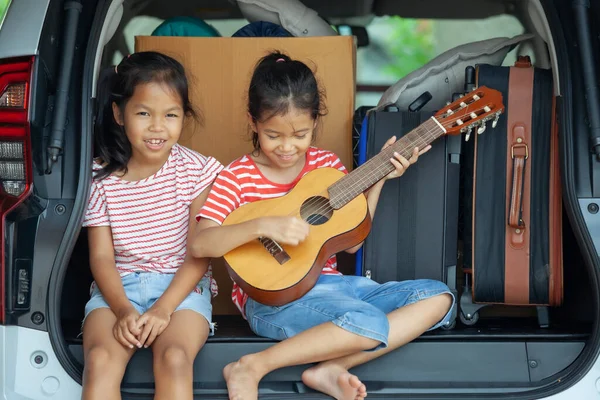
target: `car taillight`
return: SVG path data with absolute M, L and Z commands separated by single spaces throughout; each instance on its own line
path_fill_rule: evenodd
M 16 59 L 0 60 L 0 231 L 2 236 L 0 251 L 1 266 L 0 281 L 0 322 L 4 322 L 5 318 L 6 301 L 5 280 L 6 276 L 5 231 L 5 223 L 6 215 L 11 211 L 29 195 L 32 182 L 32 168 L 29 117 L 30 88 L 33 62 L 33 57 Z

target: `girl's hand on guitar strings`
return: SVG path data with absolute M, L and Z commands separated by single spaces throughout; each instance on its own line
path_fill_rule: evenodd
M 431 145 L 428 145 L 422 149 L 424 150 L 420 150 L 416 146 L 411 156 L 408 160 L 397 152 L 394 153 L 394 157 L 390 159 L 391 163 L 395 166 L 395 170 L 393 171 L 385 177 L 385 180 L 396 178 L 402 176 L 410 165 L 414 164 L 418 160 L 419 156 L 425 153 L 431 149 Z M 393 144 L 396 140 L 395 135 L 386 142 L 382 148 L 382 150 Z
M 309 224 L 298 217 L 288 216 L 281 217 L 263 217 L 259 219 L 260 221 L 259 226 L 260 236 L 269 238 L 281 244 L 297 245 L 305 240 L 309 232 Z

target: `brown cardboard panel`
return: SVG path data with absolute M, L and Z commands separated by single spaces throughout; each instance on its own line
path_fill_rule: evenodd
M 247 117 L 247 90 L 253 69 L 259 59 L 273 49 L 281 49 L 293 58 L 304 61 L 315 71 L 319 82 L 325 90 L 328 115 L 323 118 L 316 145 L 335 152 L 347 167 L 351 167 L 352 152 L 351 145 L 352 118 L 354 110 L 355 72 L 355 48 L 353 39 L 347 36 L 300 38 L 211 38 L 138 36 L 136 40 L 135 51 L 155 50 L 171 56 L 181 62 L 186 69 L 192 87 L 191 98 L 194 105 L 204 116 L 204 126 L 199 126 L 193 121 L 185 128 L 181 143 L 207 155 L 213 155 L 226 164 L 251 149 Z
M 352 119 L 354 110 L 356 55 L 354 39 L 348 36 L 297 38 L 228 38 L 162 37 L 138 36 L 135 41 L 135 51 L 159 51 L 176 59 L 184 65 L 191 85 L 191 101 L 203 117 L 203 125 L 191 120 L 187 121 L 180 143 L 203 154 L 213 156 L 226 165 L 234 159 L 252 150 L 247 117 L 247 91 L 252 72 L 258 60 L 272 50 L 282 50 L 291 57 L 303 61 L 315 72 L 321 87 L 325 92 L 328 113 L 322 120 L 318 131 L 316 145 L 335 152 L 349 170 L 352 166 Z M 213 302 L 213 314 L 238 314 L 237 310 L 230 299 L 231 281 L 221 259 L 213 263 L 214 276 L 220 288 L 219 295 Z

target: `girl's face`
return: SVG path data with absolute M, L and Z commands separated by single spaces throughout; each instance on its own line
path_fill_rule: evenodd
M 133 95 L 126 104 L 123 114 L 115 103 L 113 103 L 113 111 L 114 117 L 118 124 L 123 126 L 127 137 L 132 147 L 132 158 L 149 162 L 165 162 L 173 145 L 177 143 L 183 127 L 184 113 L 182 101 L 179 95 L 164 84 L 152 83 L 139 84 L 135 89 Z
M 304 157 L 311 144 L 317 120 L 313 119 L 309 111 L 291 108 L 287 114 L 283 115 L 276 115 L 263 122 L 258 122 L 254 123 L 250 117 L 250 123 L 253 130 L 258 133 L 258 140 L 261 151 L 269 161 L 271 167 L 275 168 L 284 169 L 294 167 L 298 163 L 304 161 Z

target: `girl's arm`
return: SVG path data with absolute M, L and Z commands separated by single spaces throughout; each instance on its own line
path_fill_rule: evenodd
M 382 189 L 387 180 L 399 177 L 404 174 L 404 173 L 409 166 L 417 161 L 419 156 L 427 152 L 431 148 L 430 144 L 420 151 L 417 147 L 414 149 L 412 155 L 409 160 L 396 153 L 391 161 L 395 168 L 391 173 L 371 187 L 366 194 L 368 208 L 371 219 L 374 219 L 375 212 Z M 345 251 L 352 254 L 359 250 L 365 242 L 361 242 L 361 243 Z M 396 140 L 395 136 L 387 141 L 383 147 L 382 150 L 394 143 Z
M 217 222 L 203 217 L 198 223 L 198 227 L 195 236 L 190 245 L 191 254 L 196 257 L 206 257 L 215 258 L 220 257 L 239 246 L 251 241 L 257 239 L 261 236 L 260 227 L 260 219 L 256 219 L 235 225 L 221 226 Z
M 292 217 L 272 217 L 258 218 L 238 224 L 225 226 L 221 225 L 228 215 L 241 205 L 243 197 L 242 184 L 236 174 L 226 168 L 219 175 L 214 182 L 211 193 L 207 197 L 206 206 L 198 213 L 200 217 L 195 233 L 188 241 L 188 250 L 193 257 L 202 258 L 217 258 L 242 245 L 263 236 L 285 244 L 296 245 L 307 237 L 309 225 L 298 218 Z
M 187 244 L 188 248 L 185 260 L 179 268 L 169 286 L 151 308 L 143 315 L 139 319 L 137 324 L 138 328 L 143 328 L 140 338 L 140 342 L 146 347 L 150 346 L 157 336 L 164 331 L 170 321 L 170 317 L 175 310 L 193 290 L 208 270 L 209 258 L 194 258 L 190 253 L 189 248 L 190 240 L 193 236 L 196 229 L 195 213 L 202 207 L 210 191 L 211 186 L 209 186 L 190 204 L 190 215 L 189 219 Z
M 375 212 L 380 195 L 382 189 L 385 182 L 385 179 L 381 180 L 375 184 L 367 191 L 366 195 L 369 214 L 372 220 L 374 218 Z M 365 242 L 361 242 L 361 243 L 351 248 L 346 250 L 347 253 L 352 254 L 356 253 L 362 246 Z
M 139 333 L 135 323 L 139 314 L 137 310 L 132 306 L 125 293 L 120 275 L 116 267 L 112 237 L 112 232 L 109 226 L 88 227 L 88 238 L 90 253 L 90 267 L 93 278 L 103 297 L 117 318 L 117 321 L 113 330 L 116 339 L 126 347 L 141 346 L 136 337 Z
M 296 245 L 303 241 L 309 233 L 309 224 L 296 217 L 262 217 L 238 224 L 223 226 L 207 218 L 202 218 L 198 224 L 196 234 L 190 246 L 190 251 L 194 257 L 208 257 L 213 258 L 220 257 L 232 250 L 246 243 L 264 236 L 283 244 Z
M 116 267 L 112 237 L 112 232 L 109 226 L 88 227 L 88 240 L 90 252 L 90 269 L 95 282 L 103 296 L 113 312 L 117 315 L 122 311 L 133 308 L 125 293 L 122 283 L 120 275 Z

